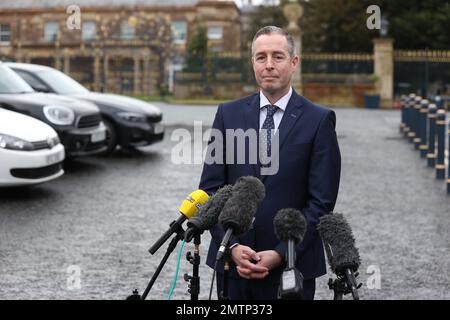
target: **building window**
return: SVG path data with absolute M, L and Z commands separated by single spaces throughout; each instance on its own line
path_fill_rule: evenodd
M 222 38 L 222 27 L 220 26 L 209 26 L 208 29 L 207 36 L 209 40 L 221 40 Z
M 57 38 L 59 30 L 59 26 L 57 22 L 46 22 L 45 27 L 44 33 L 44 37 L 45 41 L 51 42 L 55 42 Z
M 10 24 L 0 24 L 0 43 L 3 44 L 9 44 L 11 39 L 11 31 Z
M 184 21 L 173 21 L 171 25 L 173 40 L 174 44 L 183 44 L 186 42 L 187 32 L 187 23 Z
M 133 39 L 135 35 L 135 30 L 133 26 L 128 23 L 128 21 L 121 23 L 121 39 Z
M 82 30 L 82 40 L 87 41 L 96 39 L 96 22 L 94 21 L 87 21 L 83 23 Z

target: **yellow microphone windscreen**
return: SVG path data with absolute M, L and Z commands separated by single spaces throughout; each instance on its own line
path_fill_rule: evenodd
M 180 213 L 181 213 L 189 219 L 195 215 L 196 215 L 201 206 L 205 204 L 208 201 L 209 197 L 207 193 L 205 191 L 198 189 L 198 190 L 191 192 L 182 203 L 179 209 Z

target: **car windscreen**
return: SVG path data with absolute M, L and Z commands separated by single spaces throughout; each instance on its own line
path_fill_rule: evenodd
M 35 92 L 22 78 L 9 68 L 6 66 L 0 65 L 0 94 L 28 93 Z
M 61 72 L 57 70 L 46 70 L 44 71 L 40 71 L 36 73 L 39 78 L 48 85 L 58 94 L 74 94 L 90 92 L 87 89 L 73 79 Z

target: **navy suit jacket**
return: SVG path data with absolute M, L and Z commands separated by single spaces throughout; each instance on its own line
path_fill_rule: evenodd
M 234 184 L 240 176 L 254 176 L 260 178 L 266 188 L 266 195 L 256 213 L 252 227 L 247 233 L 232 239 L 231 243 L 238 243 L 249 246 L 256 251 L 275 250 L 285 257 L 288 245 L 279 241 L 274 232 L 273 219 L 279 209 L 294 208 L 301 210 L 307 222 L 307 229 L 303 240 L 296 248 L 296 266 L 306 279 L 316 278 L 326 273 L 323 245 L 316 228 L 320 216 L 332 212 L 337 198 L 339 185 L 341 164 L 340 152 L 335 130 L 335 112 L 317 105 L 293 91 L 279 126 L 279 169 L 276 175 L 260 175 L 260 167 L 258 163 L 232 164 L 220 164 L 216 163 L 204 165 L 199 188 L 211 194 L 226 184 Z M 225 129 L 253 129 L 259 131 L 260 103 L 259 93 L 231 102 L 219 105 L 212 127 L 219 130 L 225 135 Z M 206 264 L 214 268 L 216 255 L 224 232 L 218 224 L 210 230 L 212 236 Z M 270 272 L 267 281 L 278 282 L 282 269 L 281 267 Z M 230 272 L 230 277 L 239 277 L 233 265 Z M 223 265 L 220 261 L 217 265 L 217 272 L 223 272 Z M 224 157 L 227 150 L 224 143 Z

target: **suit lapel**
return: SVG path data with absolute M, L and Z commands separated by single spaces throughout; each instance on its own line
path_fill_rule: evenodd
M 246 125 L 245 130 L 251 129 L 256 130 L 257 136 L 257 151 L 258 151 L 257 155 L 259 155 L 259 130 L 260 102 L 260 98 L 259 94 L 255 94 L 253 98 L 244 109 L 244 113 L 245 125 Z M 260 171 L 259 156 L 257 156 L 257 164 L 251 164 L 255 173 L 255 177 L 260 177 Z
M 301 116 L 303 112 L 302 103 L 302 98 L 293 90 L 292 94 L 285 111 L 279 126 L 279 135 L 280 133 L 279 148 L 281 149 L 286 139 L 294 125 L 298 120 Z

